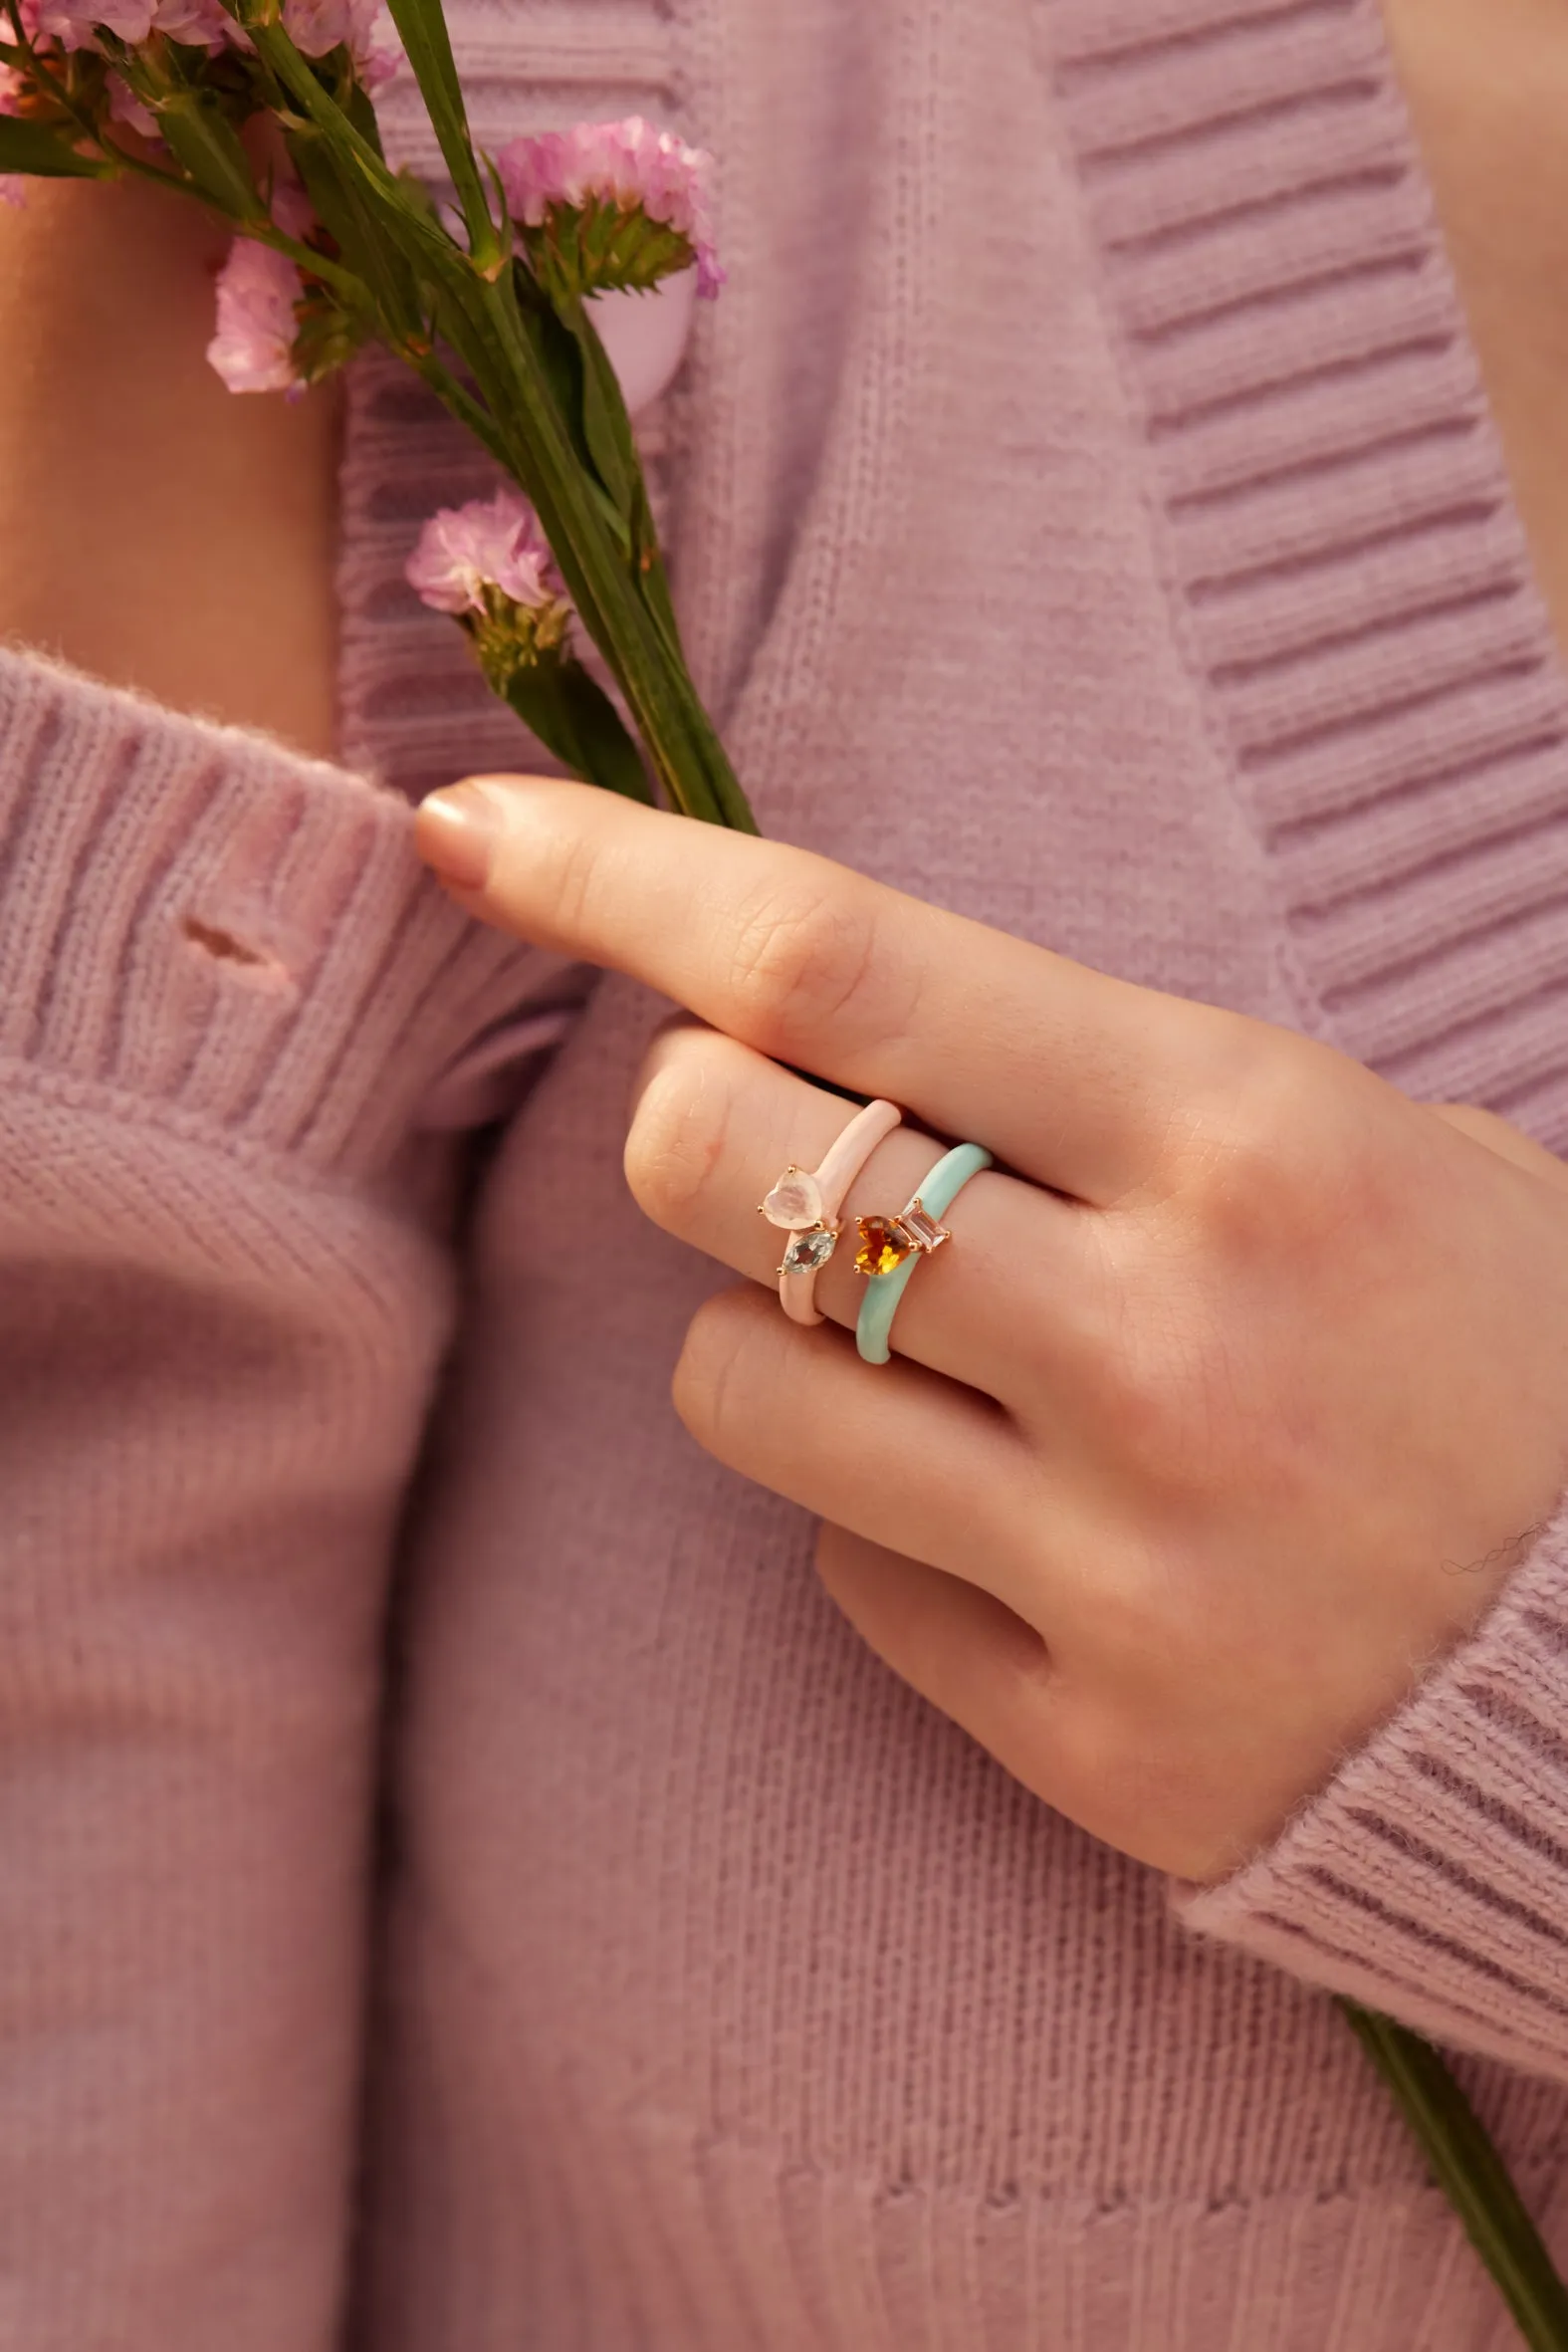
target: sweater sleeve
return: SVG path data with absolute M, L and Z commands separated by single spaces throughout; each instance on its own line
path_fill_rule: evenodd
M 1177 1890 L 1176 1905 L 1191 1926 L 1394 2016 L 1437 2039 L 1497 2057 L 1532 2072 L 1568 2080 L 1568 1504 L 1544 1528 L 1475 1632 L 1440 1665 L 1267 1848 L 1220 1886 Z
M 28 658 L 0 651 L 0 2337 L 31 2352 L 325 2352 L 334 2338 L 347 2206 L 379 1634 L 394 1529 L 450 1315 L 450 1274 L 436 1228 L 446 1141 L 420 1132 L 420 1103 L 530 989 L 529 953 L 467 923 L 417 867 L 407 806 L 344 771 L 295 758 L 265 740 L 175 717 Z

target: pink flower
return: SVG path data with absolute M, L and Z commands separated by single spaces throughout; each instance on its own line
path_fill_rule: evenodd
M 708 208 L 706 178 L 712 167 L 712 156 L 635 115 L 620 121 L 578 124 L 566 131 L 517 138 L 501 150 L 497 159 L 510 209 L 522 224 L 541 227 L 553 208 L 579 210 L 592 203 L 627 212 L 641 211 L 649 220 L 666 225 L 689 243 L 698 268 L 700 294 L 715 296 L 725 276 L 717 261 Z
M 182 45 L 217 50 L 226 46 L 249 47 L 246 37 L 218 0 L 25 0 L 24 17 L 30 7 L 38 34 L 72 51 L 95 47 L 94 29 L 101 24 L 129 45 L 140 45 L 155 31 Z
M 441 509 L 424 526 L 417 546 L 406 567 L 406 578 L 427 605 L 448 613 L 488 613 L 485 590 L 490 588 L 520 606 L 538 608 L 560 602 L 564 595 L 532 507 L 516 490 L 501 488 L 492 499 L 471 501 L 459 509 Z
M 207 350 L 206 358 L 232 392 L 256 392 L 294 389 L 299 381 L 292 353 L 298 326 L 295 307 L 303 291 L 300 273 L 286 257 L 251 239 L 236 238 L 217 280 L 217 331 Z
M 318 59 L 339 46 L 347 46 L 360 82 L 372 89 L 396 72 L 401 56 L 391 24 L 380 0 L 284 0 L 282 21 L 287 32 L 304 55 Z M 376 35 L 383 36 L 388 46 L 376 46 Z
M 0 175 L 0 204 L 18 208 L 26 207 L 26 176 L 21 174 L 5 173 Z
M 170 39 L 183 45 L 217 50 L 239 40 L 239 29 L 217 0 L 155 0 L 154 22 L 157 29 Z
M 319 224 L 315 209 L 302 186 L 286 180 L 277 183 L 272 191 L 270 208 L 272 216 L 279 229 L 297 241 L 305 241 Z
M 155 0 L 40 0 L 37 22 L 39 36 L 59 41 L 68 51 L 95 47 L 94 28 L 101 23 L 129 46 L 146 41 L 152 29 L 155 15 Z
M 138 98 L 118 74 L 111 73 L 107 78 L 110 119 L 126 124 L 148 139 L 158 137 L 158 125 L 152 111 Z

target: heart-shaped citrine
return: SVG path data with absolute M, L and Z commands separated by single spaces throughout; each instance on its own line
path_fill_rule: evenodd
M 854 1260 L 855 1269 L 868 1278 L 893 1272 L 910 1254 L 911 1242 L 894 1219 L 881 1216 L 868 1216 L 857 1219 L 859 1243 Z

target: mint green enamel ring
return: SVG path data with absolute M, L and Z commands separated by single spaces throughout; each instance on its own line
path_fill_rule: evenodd
M 906 1208 L 894 1217 L 865 1217 L 858 1220 L 861 1243 L 857 1266 L 868 1257 L 880 1262 L 881 1270 L 868 1273 L 856 1325 L 856 1342 L 859 1354 L 867 1363 L 884 1364 L 890 1359 L 890 1329 L 903 1293 L 921 1259 L 952 1238 L 939 1221 L 971 1177 L 994 1164 L 990 1152 L 970 1142 L 953 1148 L 936 1164 Z

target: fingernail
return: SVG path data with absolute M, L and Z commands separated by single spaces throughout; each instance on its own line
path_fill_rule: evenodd
M 456 887 L 473 890 L 483 889 L 489 879 L 501 820 L 493 799 L 477 786 L 465 783 L 433 793 L 421 802 L 416 815 L 415 840 L 420 856 L 440 878 Z

